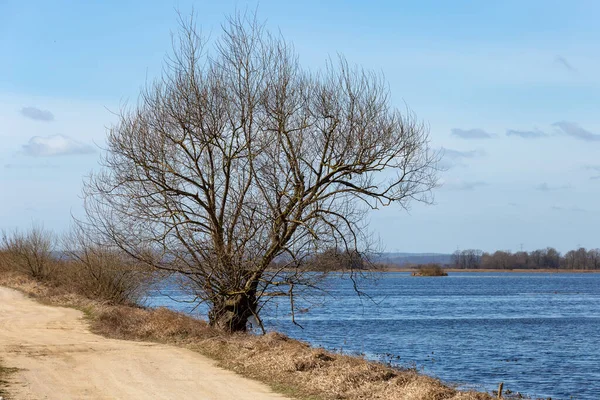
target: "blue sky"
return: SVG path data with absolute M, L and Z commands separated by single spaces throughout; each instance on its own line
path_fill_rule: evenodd
M 319 69 L 328 57 L 341 53 L 352 63 L 385 73 L 395 102 L 401 108 L 405 103 L 430 126 L 432 147 L 445 149 L 443 186 L 436 190 L 434 206 L 414 204 L 409 213 L 392 206 L 372 214 L 370 225 L 388 251 L 451 252 L 458 248 L 529 250 L 550 246 L 566 251 L 577 246 L 600 247 L 600 27 L 600 2 L 594 1 L 305 1 L 260 1 L 257 15 L 294 45 L 305 68 Z M 126 102 L 134 102 L 143 84 L 160 73 L 161 64 L 170 47 L 170 32 L 177 29 L 175 8 L 187 13 L 194 8 L 204 33 L 217 37 L 224 16 L 237 10 L 258 7 L 255 1 L 105 1 L 101 2 L 0 0 L 0 197 L 0 229 L 27 228 L 34 221 L 60 232 L 68 228 L 71 214 L 81 213 L 81 181 L 95 168 L 108 126 L 115 121 L 113 112 Z

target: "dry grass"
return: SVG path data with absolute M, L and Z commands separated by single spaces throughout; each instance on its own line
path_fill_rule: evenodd
M 148 309 L 93 300 L 79 294 L 70 292 L 63 287 L 38 282 L 23 274 L 0 272 L 0 284 L 18 289 L 48 304 L 74 307 L 84 311 L 89 320 L 92 331 L 113 338 L 150 341 L 173 344 L 186 347 L 217 360 L 221 366 L 270 385 L 274 390 L 299 399 L 328 400 L 339 399 L 440 400 L 444 399 L 463 400 L 490 400 L 491 396 L 484 393 L 458 391 L 436 379 L 422 375 L 413 370 L 399 370 L 358 357 L 338 354 L 315 348 L 277 333 L 272 333 L 262 336 L 243 334 L 227 335 L 208 326 L 206 322 L 164 308 Z
M 220 361 L 223 366 L 249 377 L 266 382 L 277 387 L 293 388 L 289 393 L 302 398 L 327 399 L 432 399 L 490 399 L 491 397 L 482 393 L 461 393 L 435 379 L 419 374 L 412 370 L 396 370 L 378 363 L 368 361 L 358 357 L 336 354 L 320 349 L 312 348 L 306 344 L 277 333 L 271 333 L 261 337 L 241 336 L 230 338 L 213 338 L 202 343 L 200 351 Z

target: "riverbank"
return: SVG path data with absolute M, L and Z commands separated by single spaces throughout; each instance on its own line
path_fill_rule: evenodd
M 275 391 L 294 398 L 319 400 L 338 399 L 437 399 L 486 400 L 493 399 L 490 395 L 478 392 L 462 392 L 433 378 L 418 373 L 413 369 L 399 370 L 355 356 L 351 356 L 325 351 L 276 333 L 259 336 L 243 334 L 226 335 L 211 328 L 204 322 L 166 309 L 147 309 L 129 306 L 116 306 L 96 301 L 35 281 L 28 277 L 12 274 L 3 274 L 0 278 L 0 285 L 13 287 L 47 305 L 66 306 L 80 310 L 86 317 L 87 325 L 76 326 L 64 325 L 64 321 L 60 319 L 45 327 L 59 337 L 87 329 L 106 338 L 133 340 L 175 346 L 166 357 L 170 360 L 180 358 L 177 348 L 195 351 L 214 360 L 217 365 L 249 378 L 265 383 Z M 91 370 L 90 382 L 115 379 L 116 375 L 110 370 Z M 74 343 L 70 356 L 78 354 L 81 346 L 87 348 L 89 344 L 84 340 L 85 345 Z M 63 372 L 66 379 L 78 377 L 70 376 L 80 369 L 75 366 Z M 32 374 L 18 372 L 15 379 L 33 379 Z M 47 358 L 40 358 L 34 353 L 19 356 L 36 358 L 44 363 Z M 115 353 L 131 356 L 135 351 L 125 349 Z M 84 353 L 89 361 L 95 361 L 96 353 Z M 19 340 L 24 340 L 25 327 L 20 327 Z M 70 318 L 76 313 L 78 319 L 82 314 L 71 309 Z M 179 384 L 178 380 L 170 379 L 172 385 Z M 155 366 L 159 372 L 161 363 L 157 362 Z M 132 341 L 137 346 L 149 346 Z M 140 357 L 148 360 L 148 353 Z M 3 322 L 0 326 L 11 326 Z M 44 313 L 50 312 L 46 306 Z M 40 378 L 46 375 L 36 374 Z

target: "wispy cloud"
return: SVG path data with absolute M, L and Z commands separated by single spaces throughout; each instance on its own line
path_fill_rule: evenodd
M 22 164 L 6 163 L 8 164 L 4 164 L 4 168 L 9 169 L 44 169 L 55 168 L 59 168 L 59 166 L 55 164 L 47 164 L 49 163 L 41 164 Z
M 538 130 L 529 131 L 513 130 L 511 129 L 506 131 L 506 136 L 517 136 L 526 139 L 535 139 L 539 138 L 548 137 L 549 135 L 542 131 Z
M 42 137 L 38 136 L 32 137 L 26 145 L 23 145 L 23 150 L 26 155 L 37 157 L 46 157 L 94 153 L 95 151 L 94 147 L 79 142 L 69 137 L 62 135 L 50 135 L 52 136 Z
M 451 130 L 451 134 L 460 138 L 465 139 L 488 139 L 493 137 L 493 135 L 489 133 L 482 129 L 477 128 L 471 129 L 465 129 L 455 128 Z
M 577 69 L 573 67 L 573 66 L 565 57 L 558 55 L 554 58 L 554 62 L 562 67 L 568 71 L 572 73 L 577 72 Z
M 30 106 L 28 107 L 23 107 L 20 111 L 21 114 L 27 118 L 40 121 L 47 121 L 45 122 L 53 121 L 54 117 L 53 113 L 47 110 L 43 110 L 35 107 Z
M 449 149 L 442 148 L 441 151 L 442 155 L 442 159 L 440 163 L 440 167 L 448 169 L 458 166 L 465 166 L 467 165 L 463 162 L 467 159 L 471 159 L 483 156 L 486 154 L 483 150 L 476 150 L 464 151 Z
M 488 183 L 481 181 L 464 181 L 460 182 L 454 182 L 446 183 L 442 186 L 448 190 L 457 191 L 468 191 L 473 190 L 480 187 L 488 186 Z
M 586 165 L 585 164 L 584 169 L 589 170 L 594 172 L 592 173 L 600 173 L 600 165 Z M 600 180 L 600 175 L 595 175 L 588 178 L 591 180 L 597 181 L 595 180 Z
M 577 123 L 565 121 L 561 121 L 553 124 L 553 126 L 559 129 L 562 133 L 577 139 L 587 141 L 600 141 L 600 134 L 595 134 L 579 126 Z
M 572 186 L 570 185 L 549 185 L 548 183 L 544 182 L 536 186 L 536 190 L 545 192 L 552 191 L 563 190 L 572 188 Z
M 581 208 L 577 206 L 568 207 L 556 206 L 551 206 L 552 210 L 557 211 L 565 211 L 582 213 L 589 212 L 585 209 Z

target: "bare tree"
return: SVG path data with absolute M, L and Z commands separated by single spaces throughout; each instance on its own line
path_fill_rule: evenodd
M 453 267 L 458 269 L 463 268 L 463 260 L 461 251 L 457 249 L 452 255 L 451 258 L 451 263 L 453 266 Z
M 595 248 L 597 249 L 592 249 L 588 251 L 588 258 L 590 266 L 590 269 L 600 269 L 600 248 Z
M 531 252 L 529 256 L 531 260 L 534 269 L 535 268 L 539 268 L 543 266 L 543 262 L 544 250 L 536 250 Z
M 564 257 L 564 263 L 566 268 L 571 269 L 588 269 L 589 263 L 590 265 L 589 254 L 585 248 L 581 247 L 576 250 L 572 250 L 566 253 Z
M 544 266 L 548 268 L 558 269 L 561 265 L 561 254 L 555 249 L 551 247 L 549 247 L 544 250 L 543 257 Z
M 438 155 L 430 150 L 427 128 L 413 117 L 392 107 L 386 82 L 380 75 L 349 66 L 343 58 L 328 63 L 324 71 L 316 73 L 302 69 L 292 48 L 279 36 L 270 34 L 254 17 L 239 15 L 229 18 L 212 47 L 198 34 L 193 19 L 182 21 L 180 35 L 174 40 L 173 55 L 168 59 L 163 76 L 144 90 L 136 107 L 122 110 L 119 123 L 110 129 L 103 171 L 91 177 L 84 189 L 87 224 L 129 254 L 157 268 L 182 274 L 191 282 L 198 299 L 210 303 L 209 323 L 230 331 L 246 330 L 247 320 L 254 315 L 260 323 L 259 311 L 270 296 L 289 296 L 293 316 L 295 294 L 300 287 L 314 284 L 315 274 L 303 268 L 303 258 L 330 247 L 363 255 L 370 249 L 365 221 L 367 211 L 394 203 L 406 209 L 412 201 L 431 202 L 431 189 L 435 187 Z
M 482 250 L 474 249 L 469 249 L 465 250 L 457 250 L 453 253 L 451 257 L 452 263 L 455 268 L 466 269 L 473 269 L 480 268 L 483 254 Z

